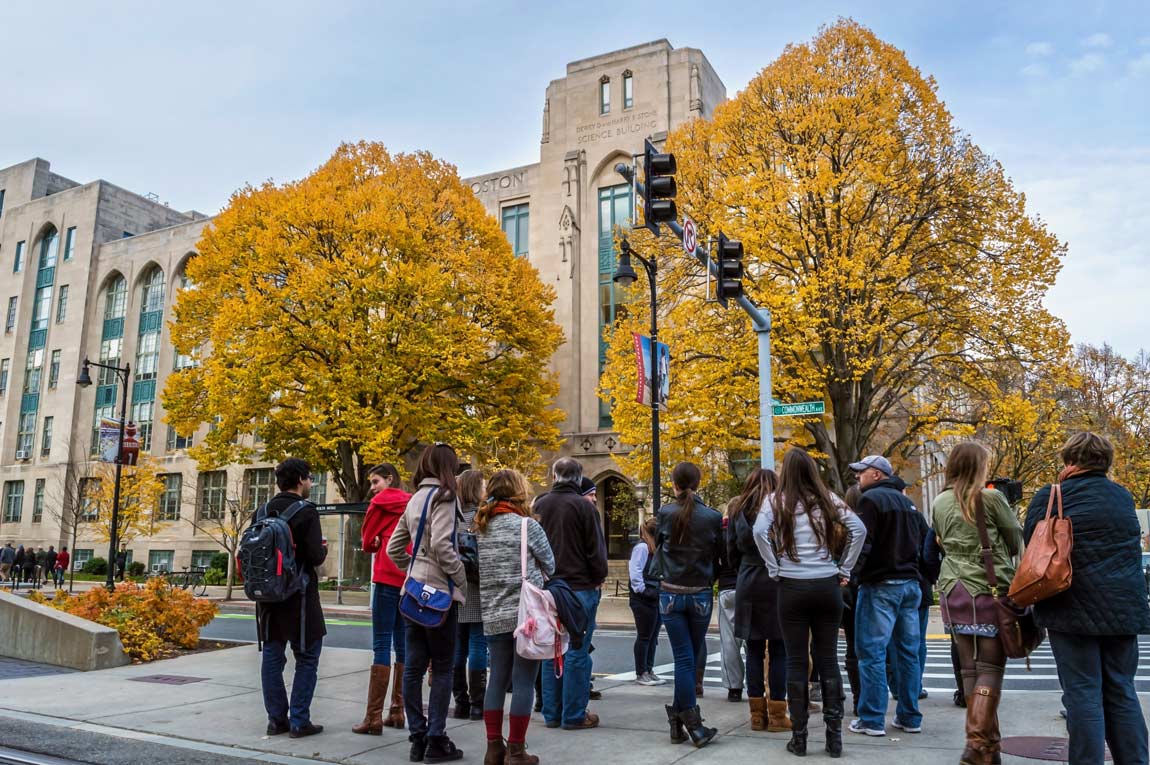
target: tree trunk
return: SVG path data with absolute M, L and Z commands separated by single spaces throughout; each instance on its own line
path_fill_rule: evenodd
M 235 570 L 235 550 L 228 550 L 228 564 L 225 596 L 224 600 L 229 601 L 232 599 Z

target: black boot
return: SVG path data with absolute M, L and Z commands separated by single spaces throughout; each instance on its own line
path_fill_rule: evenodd
M 786 745 L 786 750 L 798 756 L 805 756 L 807 747 L 809 706 L 808 692 L 809 686 L 804 680 L 793 682 L 787 682 L 787 689 L 788 703 L 791 719 L 792 738 Z
M 826 728 L 825 750 L 831 758 L 840 758 L 843 750 L 842 739 L 842 722 L 844 714 L 844 692 L 841 678 L 824 679 L 821 682 L 823 701 L 823 717 Z
M 409 758 L 411 762 L 423 762 L 428 743 L 426 736 L 422 734 L 413 734 L 408 737 L 411 744 Z
M 665 705 L 665 709 L 670 729 L 670 739 L 673 744 L 678 744 L 687 740 L 687 736 L 683 728 L 683 724 L 673 706 Z
M 717 734 L 717 729 L 704 726 L 699 706 L 695 706 L 687 710 L 679 711 L 678 717 L 691 741 L 696 748 L 701 748 L 710 742 Z
M 452 761 L 462 759 L 463 751 L 457 748 L 448 736 L 427 736 L 427 748 L 424 757 L 424 763 L 436 763 Z
M 487 683 L 487 670 L 477 670 L 468 673 L 468 688 L 470 699 L 470 720 L 475 721 L 483 720 L 483 706 Z
M 847 659 L 845 663 L 847 675 L 852 695 L 853 709 L 853 716 L 858 717 L 858 701 L 860 694 L 860 685 L 858 664 L 857 659 Z
M 470 718 L 471 706 L 468 693 L 466 665 L 456 666 L 453 670 L 453 677 L 452 688 L 455 704 L 453 718 L 466 720 Z

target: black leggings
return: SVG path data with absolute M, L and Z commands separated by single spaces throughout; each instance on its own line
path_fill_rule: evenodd
M 764 660 L 768 651 L 770 658 L 769 676 L 767 680 L 770 690 L 770 699 L 776 701 L 786 701 L 787 659 L 785 644 L 782 639 L 766 640 L 746 640 L 747 663 L 746 670 L 747 691 L 750 698 L 761 698 L 765 695 L 764 668 Z
M 824 682 L 836 679 L 842 683 L 837 654 L 838 629 L 841 622 L 843 606 L 838 575 L 812 580 L 780 579 L 779 614 L 787 655 L 787 684 L 806 684 L 810 676 L 808 652 L 812 655 L 820 677 Z

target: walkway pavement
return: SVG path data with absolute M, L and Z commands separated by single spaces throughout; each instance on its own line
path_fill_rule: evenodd
M 11 719 L 199 751 L 287 764 L 315 761 L 370 765 L 407 762 L 406 734 L 385 729 L 383 737 L 355 736 L 349 728 L 362 717 L 369 652 L 338 648 L 324 651 L 312 718 L 328 727 L 323 735 L 301 740 L 262 736 L 266 722 L 262 706 L 256 648 L 248 646 L 89 673 L 0 680 L 0 732 Z M 634 764 L 786 761 L 785 734 L 751 733 L 745 704 L 732 704 L 713 692 L 701 701 L 705 718 L 722 732 L 718 741 L 701 751 L 668 742 L 663 704 L 670 700 L 670 687 L 644 688 L 622 680 L 600 679 L 596 683 L 604 698 L 591 706 L 603 719 L 600 730 L 572 732 L 546 729 L 536 714 L 528 735 L 530 749 L 548 763 L 625 762 Z M 854 763 L 956 762 L 962 747 L 964 711 L 953 706 L 949 698 L 933 697 L 923 702 L 924 732 L 918 735 L 897 734 L 878 739 L 846 734 L 847 757 Z M 1003 734 L 1064 736 L 1057 692 L 1005 693 L 1002 708 Z M 484 745 L 483 724 L 451 720 L 449 733 L 473 763 L 480 760 Z M 140 680 L 156 674 L 194 679 L 182 685 L 155 685 Z M 812 726 L 810 760 L 824 759 L 821 728 Z M 1004 764 L 1027 762 L 1006 755 Z

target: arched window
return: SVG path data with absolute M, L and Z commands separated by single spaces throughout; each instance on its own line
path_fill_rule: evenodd
M 157 311 L 162 311 L 164 302 L 165 288 L 163 271 L 157 267 L 153 267 L 143 281 L 142 294 L 141 315 Z
M 114 279 L 109 281 L 105 287 L 104 304 L 104 319 L 122 319 L 126 314 L 127 288 L 127 282 L 122 276 L 118 276 Z
M 57 260 L 59 240 L 58 233 L 55 227 L 49 226 L 41 237 L 39 268 L 41 269 L 54 268 Z

